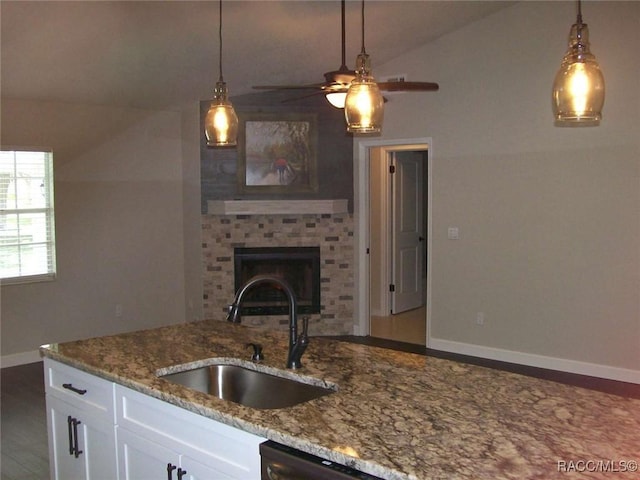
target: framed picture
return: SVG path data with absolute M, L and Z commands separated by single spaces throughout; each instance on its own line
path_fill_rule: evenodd
M 317 138 L 317 125 L 316 116 L 312 114 L 296 113 L 276 114 L 268 113 L 240 114 L 239 123 L 238 148 L 238 188 L 241 193 L 276 193 L 285 194 L 303 192 L 314 192 L 318 190 L 316 160 Z

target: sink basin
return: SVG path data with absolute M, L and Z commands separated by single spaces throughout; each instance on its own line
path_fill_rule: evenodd
M 204 393 L 210 394 L 222 399 L 258 409 L 275 409 L 288 407 L 333 393 L 332 389 L 309 384 L 287 378 L 277 376 L 236 365 L 220 364 L 216 364 L 184 371 L 159 376 L 167 380 Z

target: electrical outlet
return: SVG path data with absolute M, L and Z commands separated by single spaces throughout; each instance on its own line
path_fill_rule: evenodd
M 484 313 L 482 312 L 478 312 L 476 316 L 476 324 L 481 326 L 484 325 L 485 317 Z
M 115 307 L 115 317 L 120 318 L 123 316 L 123 306 L 120 304 L 116 304 Z
M 460 238 L 459 233 L 459 228 L 457 227 L 449 227 L 447 232 L 448 238 L 448 239 L 453 240 L 457 240 Z

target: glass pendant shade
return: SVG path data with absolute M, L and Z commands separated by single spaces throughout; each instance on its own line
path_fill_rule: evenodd
M 587 25 L 583 24 L 579 14 L 577 23 L 572 26 L 569 37 L 569 47 L 562 61 L 561 66 L 555 77 L 552 100 L 556 126 L 596 126 L 600 124 L 605 95 L 604 77 L 594 56 L 590 51 Z
M 358 55 L 356 62 L 356 78 L 351 84 L 346 96 L 344 109 L 348 132 L 365 134 L 370 133 L 379 133 L 382 127 L 384 112 L 384 100 L 378 86 L 370 74 L 369 61 L 369 57 L 365 52 Z
M 216 85 L 214 92 L 214 99 L 209 109 L 205 118 L 205 133 L 207 140 L 207 145 L 212 147 L 237 146 L 238 118 L 231 103 L 227 97 L 227 91 L 225 82 L 219 81 Z
M 335 107 L 340 109 L 344 108 L 347 91 L 341 92 L 331 92 L 326 94 L 326 98 L 331 105 Z

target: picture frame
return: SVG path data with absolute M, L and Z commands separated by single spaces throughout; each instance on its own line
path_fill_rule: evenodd
M 303 113 L 246 113 L 239 116 L 238 146 L 238 166 L 237 173 L 238 189 L 240 193 L 268 193 L 285 195 L 306 192 L 318 192 L 317 169 L 317 119 L 315 114 Z

